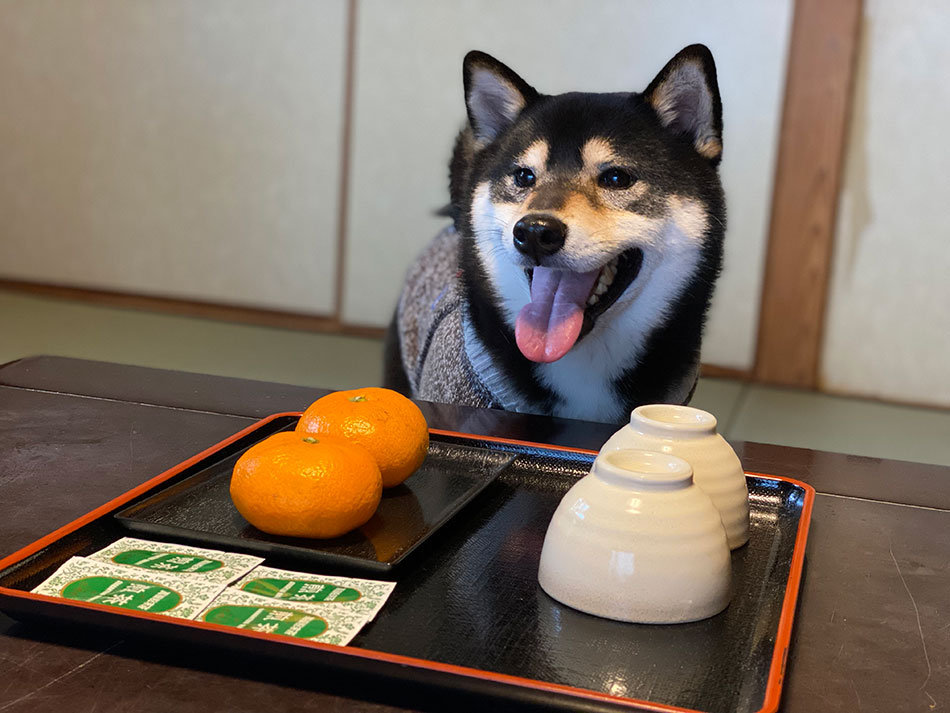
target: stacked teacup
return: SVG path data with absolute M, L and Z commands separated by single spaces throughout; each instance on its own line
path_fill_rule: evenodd
M 731 550 L 746 544 L 749 536 L 748 493 L 744 473 L 735 452 L 717 432 L 715 416 L 691 407 L 656 404 L 636 408 L 629 423 L 604 444 L 588 476 L 578 481 L 564 497 L 550 522 L 541 555 L 539 582 L 548 595 L 576 609 L 607 618 L 640 623 L 675 623 L 699 620 L 719 613 L 730 603 Z

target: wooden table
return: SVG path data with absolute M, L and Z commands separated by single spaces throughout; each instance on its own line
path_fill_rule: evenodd
M 782 708 L 786 712 L 845 711 L 929 711 L 950 707 L 950 468 L 758 444 L 733 442 L 746 470 L 792 477 L 809 483 L 818 490 Z M 0 366 L 0 557 L 10 553 L 270 413 L 301 410 L 323 392 L 306 388 L 52 357 L 35 357 Z M 151 643 L 23 625 L 0 615 L 0 713 L 114 711 L 388 711 L 415 706 L 452 711 L 452 702 L 407 699 L 397 686 L 359 686 L 361 699 L 347 698 L 354 681 L 314 679 L 301 689 L 300 679 L 262 661 L 215 660 L 202 651 L 170 653 Z M 595 449 L 615 430 L 614 426 L 423 403 L 427 419 L 433 427 Z

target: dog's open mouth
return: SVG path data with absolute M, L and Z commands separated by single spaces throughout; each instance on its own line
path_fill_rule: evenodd
M 519 349 L 526 358 L 538 362 L 552 362 L 564 356 L 574 344 L 592 329 L 597 319 L 616 302 L 639 273 L 643 259 L 642 249 L 634 248 L 623 253 L 600 269 L 585 273 L 576 273 L 542 267 L 526 270 L 531 288 L 531 302 L 522 309 L 517 317 L 515 333 Z

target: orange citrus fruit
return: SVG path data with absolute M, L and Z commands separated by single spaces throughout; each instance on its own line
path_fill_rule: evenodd
M 296 428 L 298 433 L 341 437 L 365 447 L 375 458 L 381 472 L 383 487 L 392 487 L 404 481 L 422 464 L 428 450 L 429 436 L 427 424 L 421 411 L 412 401 L 395 391 L 375 386 L 335 392 L 316 400 L 303 414 Z
M 333 538 L 365 524 L 372 516 L 380 503 L 382 483 L 379 470 L 371 454 L 364 448 L 342 439 L 330 437 L 312 437 L 295 432 L 280 432 L 254 445 L 239 458 L 232 472 L 230 492 L 233 503 L 242 516 L 255 527 L 270 534 L 312 538 Z

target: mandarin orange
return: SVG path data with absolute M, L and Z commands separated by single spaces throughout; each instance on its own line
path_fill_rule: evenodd
M 420 409 L 409 399 L 395 391 L 375 386 L 335 392 L 316 400 L 303 414 L 296 428 L 298 433 L 341 437 L 365 447 L 373 455 L 381 472 L 383 487 L 393 487 L 408 478 L 423 462 L 428 451 L 429 437 L 427 423 Z
M 248 449 L 238 460 L 232 472 L 230 492 L 233 503 L 242 516 L 255 527 L 270 534 L 312 538 L 332 538 L 346 533 L 366 523 L 376 511 L 381 498 L 382 479 L 374 458 L 365 448 L 346 440 L 330 437 L 313 437 L 294 432 L 282 432 L 269 437 Z

